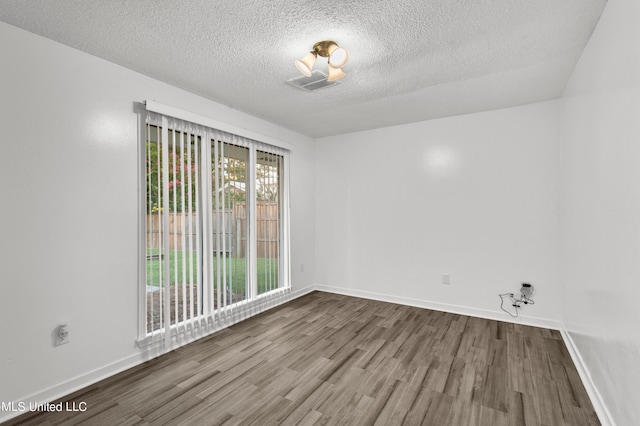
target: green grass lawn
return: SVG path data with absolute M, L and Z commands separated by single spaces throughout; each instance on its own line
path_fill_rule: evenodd
M 227 286 L 231 284 L 233 292 L 240 294 L 245 294 L 245 289 L 246 261 L 243 257 L 239 259 L 226 257 L 220 259 L 220 269 L 225 263 L 227 279 Z M 259 294 L 278 287 L 278 259 L 257 258 L 258 292 Z M 175 271 L 178 271 L 177 283 L 182 284 L 182 278 L 183 258 L 182 251 L 175 250 L 170 252 L 169 263 L 170 284 L 173 285 L 176 283 Z M 162 268 L 162 261 L 158 259 L 146 260 L 146 276 L 147 285 L 152 286 L 159 286 L 160 268 Z M 196 282 L 197 272 L 197 263 L 195 253 L 191 262 L 191 269 L 193 272 L 193 281 Z M 214 277 L 218 266 L 218 259 L 214 257 L 213 259 Z M 148 250 L 149 255 L 157 254 L 158 250 Z M 187 269 L 187 284 L 189 281 L 189 269 Z M 189 261 L 188 256 L 185 252 L 185 259 L 188 264 Z

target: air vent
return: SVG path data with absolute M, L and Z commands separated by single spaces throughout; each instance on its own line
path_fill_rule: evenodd
M 340 83 L 340 81 L 333 81 L 331 82 L 327 81 L 327 75 L 320 71 L 314 70 L 312 73 L 311 77 L 302 76 L 291 79 L 286 82 L 305 91 L 312 91 L 323 88 L 335 85 Z

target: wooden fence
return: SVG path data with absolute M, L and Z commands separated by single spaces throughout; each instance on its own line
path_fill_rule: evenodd
M 220 218 L 220 222 L 225 227 L 219 231 L 217 227 L 217 219 L 215 213 L 212 219 L 213 229 L 213 244 L 220 244 L 220 250 L 238 259 L 246 256 L 246 203 L 236 203 L 233 208 L 218 214 Z M 256 206 L 257 234 L 257 258 L 279 258 L 279 210 L 277 202 L 258 202 Z M 194 251 L 198 242 L 196 238 L 197 220 L 196 216 L 179 213 L 169 213 L 169 242 L 170 250 L 183 250 L 190 246 Z M 161 243 L 159 236 L 162 215 L 156 213 L 147 215 L 147 249 L 158 249 Z

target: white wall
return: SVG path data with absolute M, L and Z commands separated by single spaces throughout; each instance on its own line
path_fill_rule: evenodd
M 535 306 L 526 306 L 521 313 L 531 320 L 559 320 L 560 294 L 558 277 L 559 233 L 559 163 L 557 102 L 546 102 L 528 106 L 454 117 L 318 139 L 316 145 L 316 228 L 317 283 L 335 290 L 355 294 L 378 294 L 389 300 L 407 298 L 406 302 L 510 320 L 499 308 L 498 293 L 517 292 L 522 281 L 530 281 L 536 287 Z M 451 275 L 451 285 L 441 284 L 441 274 Z
M 0 159 L 1 204 L 0 223 L 0 402 L 23 401 L 27 396 L 67 391 L 82 382 L 73 379 L 109 372 L 141 357 L 136 347 L 138 306 L 137 275 L 137 118 L 133 103 L 151 99 L 254 131 L 293 145 L 291 160 L 292 251 L 294 289 L 301 289 L 314 283 L 314 213 L 313 140 L 309 138 L 183 91 L 115 65 L 0 22 L 0 127 L 2 131 Z M 52 344 L 51 332 L 62 322 L 70 322 L 70 344 L 55 348 Z M 304 274 L 298 267 L 305 263 Z
M 636 0 L 609 0 L 598 25 L 577 66 L 565 91 L 563 120 L 564 160 L 562 275 L 565 298 L 563 311 L 565 325 L 596 386 L 614 421 L 619 425 L 637 424 L 640 417 L 640 330 L 640 311 L 638 304 L 640 296 L 640 42 L 640 3 Z

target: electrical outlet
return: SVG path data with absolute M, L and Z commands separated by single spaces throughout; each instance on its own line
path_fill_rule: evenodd
M 57 327 L 56 332 L 56 346 L 59 346 L 64 344 L 69 343 L 69 329 L 68 324 L 62 324 Z
M 300 272 L 304 272 L 304 264 L 300 264 Z
M 445 285 L 450 285 L 450 274 L 442 274 L 442 284 Z
M 520 291 L 522 296 L 526 299 L 526 298 L 530 298 L 533 293 L 533 287 L 530 283 L 524 282 L 522 282 L 521 290 Z

